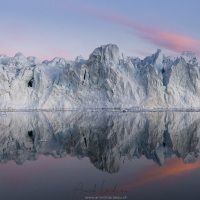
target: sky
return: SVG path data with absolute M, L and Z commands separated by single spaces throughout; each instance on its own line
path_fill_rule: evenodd
M 113 43 L 117 45 L 122 53 L 127 56 L 138 56 L 142 58 L 156 52 L 157 49 L 162 49 L 165 54 L 170 55 L 177 55 L 184 51 L 193 51 L 200 57 L 200 25 L 199 27 L 200 14 L 199 10 L 200 4 L 199 0 L 139 0 L 33 0 L 0 0 L 0 54 L 5 54 L 13 57 L 17 52 L 21 52 L 26 56 L 35 56 L 42 60 L 46 59 L 50 60 L 56 57 L 63 57 L 68 60 L 74 60 L 76 56 L 82 55 L 86 60 L 94 49 L 102 45 Z

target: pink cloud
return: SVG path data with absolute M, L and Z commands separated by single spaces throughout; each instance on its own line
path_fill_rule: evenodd
M 117 24 L 131 28 L 132 33 L 137 34 L 140 38 L 144 39 L 149 42 L 160 47 L 179 53 L 183 51 L 192 51 L 199 55 L 200 55 L 200 41 L 184 35 L 172 33 L 157 29 L 147 26 L 142 25 L 118 15 L 116 15 L 104 12 L 97 10 L 84 9 L 79 7 L 78 9 L 91 15 L 93 15 L 101 19 L 108 20 Z
M 158 45 L 167 49 L 177 52 L 181 52 L 187 50 L 193 51 L 197 53 L 198 54 L 200 54 L 200 41 L 193 39 L 189 37 L 171 33 L 166 32 L 159 30 L 153 30 L 149 29 L 149 31 L 145 32 L 141 32 L 140 31 L 139 36 L 151 42 L 156 45 Z

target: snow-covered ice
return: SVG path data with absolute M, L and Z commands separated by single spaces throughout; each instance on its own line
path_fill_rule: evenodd
M 16 109 L 69 109 L 73 108 L 77 109 L 84 108 L 146 108 L 154 109 L 161 108 L 200 108 L 200 64 L 194 53 L 190 52 L 183 52 L 179 58 L 173 58 L 164 55 L 161 50 L 157 50 L 155 54 L 147 57 L 142 60 L 134 57 L 127 57 L 121 54 L 118 47 L 113 44 L 108 44 L 95 49 L 86 61 L 82 56 L 78 56 L 74 61 L 66 61 L 65 59 L 57 57 L 50 61 L 45 61 L 41 62 L 35 57 L 26 57 L 22 54 L 18 53 L 13 57 L 9 57 L 5 55 L 0 55 L 0 109 L 5 109 L 9 110 Z

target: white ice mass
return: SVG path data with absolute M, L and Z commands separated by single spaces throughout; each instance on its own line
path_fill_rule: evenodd
M 5 55 L 0 55 L 0 109 L 69 109 L 73 108 L 77 109 L 82 108 L 178 108 L 200 108 L 200 65 L 194 53 L 190 52 L 183 52 L 180 58 L 166 57 L 160 49 L 154 54 L 143 59 L 123 56 L 119 53 L 119 48 L 113 44 L 108 44 L 95 49 L 88 60 L 84 60 L 80 55 L 73 61 L 67 61 L 62 58 L 54 58 L 53 60 L 40 62 L 36 57 L 25 57 L 22 53 L 18 53 L 13 57 L 9 57 Z

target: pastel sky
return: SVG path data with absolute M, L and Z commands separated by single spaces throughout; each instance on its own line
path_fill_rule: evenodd
M 21 52 L 26 56 L 34 55 L 40 59 L 52 59 L 57 56 L 67 59 L 74 60 L 76 56 L 81 55 L 87 59 L 90 53 L 97 47 L 105 44 L 112 43 L 116 44 L 125 55 L 143 57 L 153 53 L 159 48 L 163 49 L 166 54 L 175 55 L 185 50 L 194 51 L 199 57 L 200 53 L 200 27 L 199 23 L 200 17 L 200 0 L 117 0 L 20 0 L 0 0 L 0 54 L 6 54 L 10 56 L 14 56 L 16 52 Z

